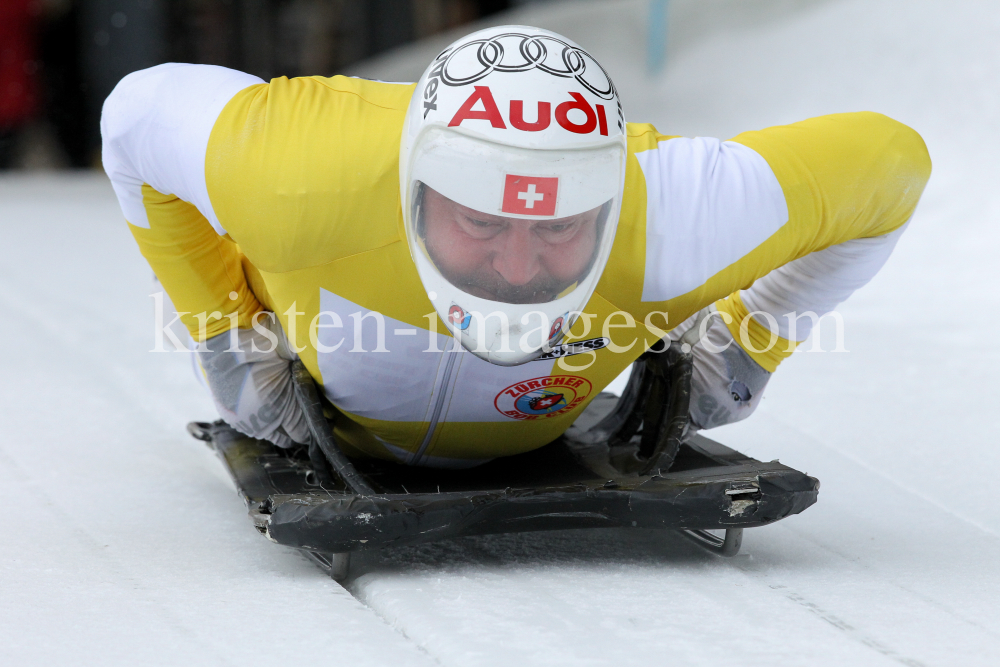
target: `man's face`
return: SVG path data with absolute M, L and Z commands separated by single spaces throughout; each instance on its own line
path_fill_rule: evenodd
M 597 247 L 599 207 L 564 219 L 531 220 L 484 214 L 456 203 L 425 185 L 423 203 L 424 242 L 430 257 L 446 279 L 466 292 L 488 300 L 519 304 L 548 302 L 583 277 L 590 266 Z

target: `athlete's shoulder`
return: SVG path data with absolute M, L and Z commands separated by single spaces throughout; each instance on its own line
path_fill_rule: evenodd
M 118 83 L 103 105 L 101 123 L 103 150 L 102 160 L 128 221 L 139 227 L 149 227 L 141 189 L 144 183 L 161 193 L 173 195 L 196 206 L 220 233 L 224 233 L 214 212 L 205 185 L 205 151 L 213 127 L 222 109 L 240 91 L 262 87 L 263 81 L 252 75 L 218 66 L 167 63 L 130 73 Z
M 650 124 L 630 124 L 628 128 L 629 155 L 622 212 L 615 246 L 600 294 L 620 307 L 640 315 L 653 304 L 680 303 L 677 309 L 686 316 L 713 300 L 701 292 L 708 281 L 772 236 L 789 219 L 782 191 L 766 161 L 750 147 L 709 137 L 679 137 L 663 134 Z
M 833 114 L 811 118 L 788 125 L 771 127 L 738 135 L 730 141 L 749 147 L 764 157 L 774 170 L 787 192 L 799 191 L 811 195 L 816 184 L 822 183 L 841 191 L 857 190 L 853 185 L 860 180 L 891 188 L 896 182 L 907 181 L 913 186 L 909 189 L 918 196 L 930 175 L 931 162 L 924 140 L 915 130 L 896 120 L 877 112 L 864 111 Z
M 626 122 L 626 136 L 630 155 L 636 153 L 657 148 L 660 142 L 678 138 L 677 136 L 664 134 L 658 131 L 655 126 L 649 123 L 644 123 Z
M 262 270 L 281 272 L 315 266 L 399 241 L 398 153 L 401 128 L 413 86 L 337 76 L 273 79 L 268 85 L 240 92 L 226 105 L 213 130 L 206 161 L 207 186 L 222 224 L 240 244 L 247 256 Z
M 320 121 L 334 117 L 344 121 L 356 120 L 363 121 L 369 116 L 404 114 L 409 103 L 415 84 L 409 83 L 395 83 L 338 75 L 331 77 L 315 76 L 291 78 L 283 77 L 272 79 L 265 88 L 255 91 L 247 91 L 248 95 L 261 97 L 258 102 L 267 101 L 267 114 L 297 114 L 305 123 L 313 119 Z
M 366 104 L 385 109 L 405 112 L 409 103 L 416 84 L 411 82 L 388 82 L 358 77 L 339 76 L 323 77 L 318 76 L 285 81 L 297 81 L 307 85 L 313 84 L 321 86 L 329 90 L 333 94 L 343 94 L 355 96 Z

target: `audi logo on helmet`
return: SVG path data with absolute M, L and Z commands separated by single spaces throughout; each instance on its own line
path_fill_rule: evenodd
M 598 129 L 603 136 L 608 136 L 608 127 L 605 106 L 601 104 L 590 105 L 581 93 L 569 92 L 571 99 L 556 106 L 555 118 L 560 127 L 571 132 L 579 134 L 588 134 Z M 487 120 L 495 129 L 508 129 L 489 86 L 475 86 L 474 91 L 457 111 L 448 124 L 451 127 L 457 126 L 466 120 Z M 549 102 L 538 102 L 536 120 L 530 124 L 524 120 L 523 100 L 510 100 L 509 117 L 511 126 L 519 130 L 531 132 L 541 131 L 549 127 L 551 107 Z M 584 122 L 574 123 L 569 117 L 569 113 L 574 110 L 584 113 Z M 477 104 L 481 106 L 481 110 L 475 108 Z
M 593 94 L 608 101 L 616 97 L 615 86 L 601 65 L 588 53 L 576 45 L 571 45 L 553 35 L 538 34 L 532 35 L 514 32 L 508 32 L 482 39 L 470 40 L 456 47 L 447 49 L 440 54 L 436 60 L 439 64 L 431 73 L 430 77 L 439 78 L 447 86 L 463 86 L 477 82 L 493 72 L 516 73 L 537 70 L 558 77 L 574 79 Z
M 587 102 L 586 94 L 611 103 L 619 131 L 625 130 L 616 88 L 602 66 L 586 51 L 551 34 L 529 34 L 518 32 L 505 32 L 478 39 L 472 39 L 446 49 L 436 58 L 428 73 L 421 93 L 424 119 L 433 111 L 438 111 L 441 86 L 452 88 L 474 86 L 474 90 L 450 119 L 449 126 L 457 126 L 466 120 L 486 120 L 496 129 L 512 128 L 528 132 L 539 132 L 550 127 L 555 106 L 554 120 L 563 129 L 579 134 L 589 134 L 597 130 L 604 136 L 608 136 L 608 110 L 605 104 Z M 494 90 L 483 81 L 494 74 L 519 74 L 542 73 L 581 87 L 576 91 L 567 90 L 568 99 L 537 101 L 533 122 L 525 119 L 525 99 L 510 99 L 506 122 L 494 98 Z

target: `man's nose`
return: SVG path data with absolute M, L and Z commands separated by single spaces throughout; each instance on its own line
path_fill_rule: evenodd
M 513 224 L 505 232 L 492 262 L 492 266 L 509 284 L 517 286 L 529 283 L 539 272 L 540 268 L 537 245 L 539 241 L 530 230 L 527 225 Z

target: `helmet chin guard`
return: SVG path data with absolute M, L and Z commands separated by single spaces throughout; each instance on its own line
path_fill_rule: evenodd
M 543 29 L 505 25 L 476 32 L 455 42 L 441 53 L 420 78 L 406 115 L 400 149 L 400 184 L 406 233 L 411 255 L 437 313 L 467 350 L 489 362 L 507 367 L 531 361 L 558 344 L 592 296 L 610 255 L 621 207 L 626 153 L 625 127 L 615 86 L 597 61 L 570 40 Z

